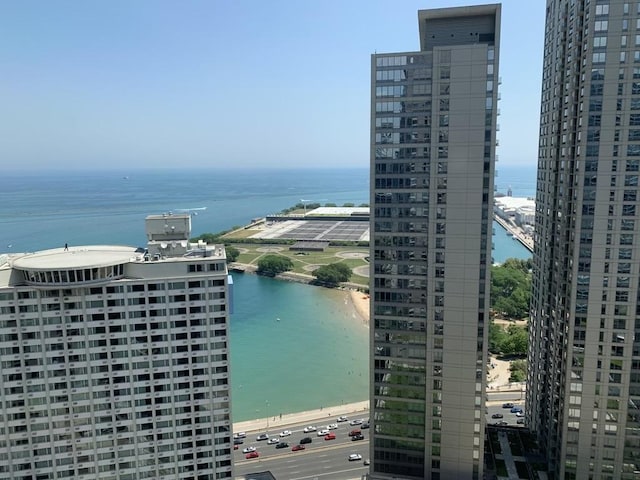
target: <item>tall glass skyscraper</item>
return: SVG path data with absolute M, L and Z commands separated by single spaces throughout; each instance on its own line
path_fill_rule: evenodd
M 481 479 L 483 471 L 485 370 L 489 321 L 489 279 L 491 260 L 492 202 L 496 133 L 500 8 L 499 4 L 418 11 L 420 52 L 377 54 L 372 56 L 371 173 L 371 303 L 371 411 L 373 426 L 371 437 L 371 479 Z
M 228 342 L 228 279 L 224 247 L 190 242 L 190 215 L 156 215 L 146 219 L 147 248 L 115 246 L 71 246 L 32 253 L 0 256 L 0 478 L 13 480 L 80 479 L 136 480 L 140 479 L 203 480 L 232 478 L 231 423 Z
M 534 271 L 529 350 L 529 365 L 526 415 L 528 426 L 536 432 L 543 452 L 548 455 L 551 479 L 640 479 L 640 227 L 638 195 L 640 168 L 640 5 L 638 1 L 606 0 L 547 0 L 546 13 L 535 232 Z

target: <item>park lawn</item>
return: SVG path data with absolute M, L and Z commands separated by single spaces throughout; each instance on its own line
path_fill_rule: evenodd
M 356 247 L 352 246 L 338 247 L 328 247 L 324 252 L 302 252 L 289 250 L 287 245 L 249 244 L 234 244 L 241 252 L 236 261 L 242 264 L 257 265 L 260 258 L 266 255 L 281 255 L 290 258 L 294 265 L 293 272 L 308 275 L 312 275 L 313 267 L 317 267 L 333 263 L 344 263 L 352 269 L 356 267 L 369 265 L 365 258 L 343 258 L 337 255 L 341 253 L 351 252 L 362 253 L 368 255 L 369 251 L 368 247 Z M 369 278 L 356 275 L 354 272 L 351 279 L 352 282 L 368 286 Z M 282 250 L 276 251 L 259 251 L 271 248 L 279 248 Z

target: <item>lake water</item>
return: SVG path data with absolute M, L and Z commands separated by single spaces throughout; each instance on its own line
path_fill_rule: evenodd
M 0 191 L 0 252 L 26 252 L 64 245 L 103 244 L 145 245 L 144 221 L 145 215 L 207 207 L 192 218 L 193 236 L 206 232 L 217 232 L 248 223 L 251 218 L 279 212 L 301 201 L 342 204 L 349 202 L 358 205 L 369 201 L 369 169 L 286 170 L 190 170 L 158 171 L 5 173 Z M 343 292 L 248 275 L 234 275 L 234 313 L 231 320 L 232 397 L 235 421 L 312 409 L 368 399 L 368 330 L 356 320 Z M 500 262 L 509 257 L 528 258 L 529 252 L 495 224 L 494 260 Z M 507 177 L 515 196 L 531 196 L 535 191 L 535 172 L 516 168 Z

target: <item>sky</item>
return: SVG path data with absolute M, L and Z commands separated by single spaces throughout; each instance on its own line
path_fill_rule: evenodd
M 369 163 L 371 53 L 419 51 L 417 10 L 488 3 L 452 0 L 173 0 L 121 0 L 71 1 L 1 0 L 0 7 L 0 164 L 3 168 L 25 170 L 214 167 L 367 167 Z M 500 63 L 499 165 L 536 165 L 545 1 L 503 0 Z

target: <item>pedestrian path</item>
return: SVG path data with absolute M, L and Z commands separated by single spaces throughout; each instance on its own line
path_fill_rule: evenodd
M 271 417 L 238 422 L 234 422 L 233 427 L 233 432 L 250 432 L 263 431 L 267 429 L 274 429 L 300 423 L 333 423 L 337 417 L 344 415 L 348 417 L 360 414 L 369 410 L 369 400 L 365 401 L 307 411 L 275 416 Z

